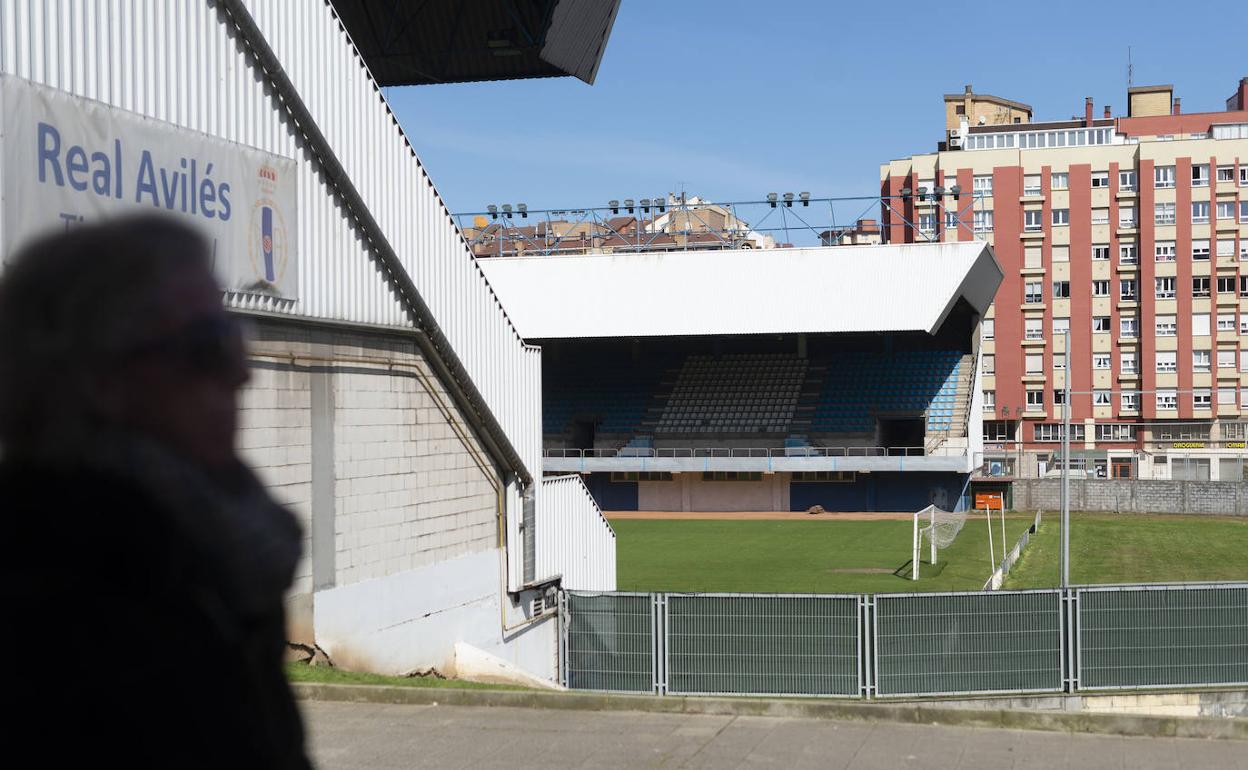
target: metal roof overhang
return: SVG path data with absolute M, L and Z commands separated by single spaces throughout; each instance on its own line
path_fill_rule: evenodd
M 569 76 L 593 84 L 621 0 L 331 0 L 336 12 L 378 84 L 389 86 Z
M 527 340 L 590 338 L 811 333 L 937 332 L 961 299 L 981 315 L 987 310 L 1004 275 L 987 243 L 977 242 L 593 255 L 480 259 L 480 265 L 520 334 Z

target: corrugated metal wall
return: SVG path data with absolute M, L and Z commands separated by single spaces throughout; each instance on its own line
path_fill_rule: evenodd
M 537 505 L 537 578 L 563 575 L 563 588 L 590 591 L 614 591 L 616 584 L 616 536 L 578 475 L 543 478 Z
M 0 67 L 4 72 L 188 128 L 300 160 L 298 237 L 300 266 L 299 301 L 292 303 L 244 296 L 230 298 L 233 306 L 315 318 L 410 328 L 406 313 L 355 229 L 342 213 L 308 153 L 299 147 L 275 101 L 265 91 L 262 72 L 253 67 L 224 15 L 208 0 L 7 0 L 0 4 Z M 522 343 L 383 99 L 327 2 L 248 0 L 248 6 L 310 110 L 476 385 L 533 476 L 540 476 L 540 352 Z

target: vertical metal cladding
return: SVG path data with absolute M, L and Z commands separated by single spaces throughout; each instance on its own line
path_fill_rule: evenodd
M 243 294 L 226 298 L 233 307 L 337 321 L 410 328 L 411 321 L 360 232 L 345 215 L 309 153 L 298 141 L 287 116 L 246 53 L 227 17 L 209 0 L 8 0 L 0 5 L 0 71 L 187 128 L 299 160 L 300 300 L 293 302 Z M 382 96 L 327 3 L 250 1 L 248 7 L 324 133 L 496 418 L 533 476 L 540 475 L 540 352 L 522 342 L 486 281 Z
M 1236 684 L 1248 684 L 1248 584 L 1231 585 L 1153 586 L 1077 589 L 1079 686 L 1088 689 L 1134 688 Z
M 575 590 L 612 591 L 616 588 L 616 536 L 579 476 L 543 478 L 538 499 L 536 530 L 536 573 L 538 578 L 561 575 L 563 588 Z

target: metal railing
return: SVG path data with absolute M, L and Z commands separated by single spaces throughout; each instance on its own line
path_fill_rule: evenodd
M 615 201 L 601 207 L 532 209 L 522 204 L 487 207 L 487 211 L 461 212 L 453 216 L 473 252 L 479 257 L 546 256 L 565 254 L 783 248 L 856 243 L 939 242 L 951 231 L 958 240 L 982 239 L 983 234 L 974 228 L 975 212 L 986 211 L 986 194 L 972 191 L 929 190 L 921 186 L 914 190 L 904 189 L 900 195 L 819 198 L 791 196 L 787 199 L 717 202 L 682 196 Z
M 928 454 L 925 448 L 920 446 L 888 447 L 874 446 L 827 447 L 809 446 L 794 447 L 742 447 L 666 448 L 632 447 L 588 449 L 549 448 L 542 451 L 545 458 L 609 459 L 622 458 L 679 459 L 702 458 L 766 458 L 789 457 L 922 457 Z
M 1092 586 L 1046 590 L 862 595 L 599 593 L 566 592 L 561 598 L 561 677 L 571 689 L 673 694 L 772 695 L 871 698 L 1222 686 L 1248 684 L 1248 583 Z

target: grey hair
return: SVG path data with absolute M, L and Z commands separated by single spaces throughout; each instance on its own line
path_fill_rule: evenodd
M 38 238 L 17 252 L 0 277 L 0 447 L 7 454 L 83 439 L 100 427 L 101 418 L 93 406 L 91 387 L 114 364 L 118 355 L 142 340 L 160 303 L 159 289 L 171 275 L 195 266 L 210 269 L 211 259 L 207 242 L 197 231 L 166 215 L 137 215 L 81 226 Z

